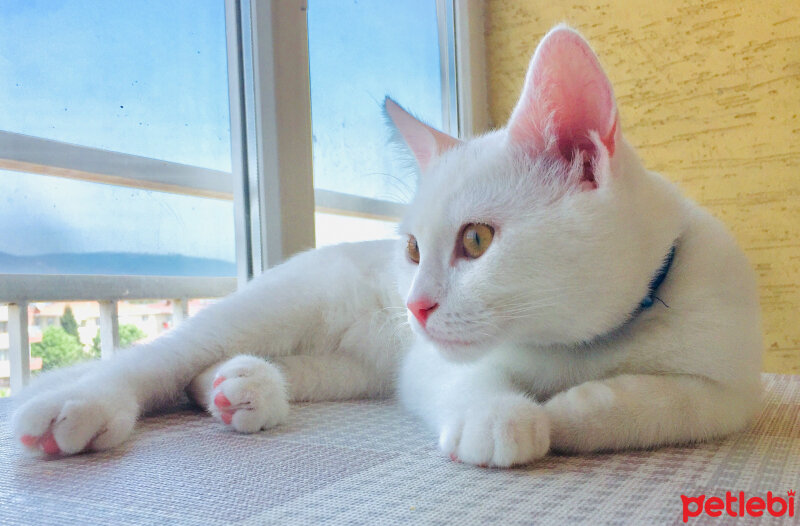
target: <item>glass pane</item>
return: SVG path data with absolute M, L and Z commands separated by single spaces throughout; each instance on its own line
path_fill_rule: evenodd
M 0 129 L 71 143 L 226 171 L 231 169 L 224 1 L 220 0 L 58 0 L 2 0 L 0 7 Z
M 317 212 L 315 216 L 316 234 L 317 247 L 345 242 L 362 241 L 396 237 L 397 224 L 394 222 Z
M 416 182 L 402 163 L 397 163 L 395 153 L 388 145 L 390 134 L 381 109 L 385 95 L 390 95 L 410 111 L 434 127 L 442 128 L 442 91 L 435 1 L 427 0 L 372 0 L 368 2 L 353 0 L 310 0 L 308 18 L 312 115 L 314 182 L 317 188 L 406 203 L 413 191 Z
M 16 172 L 0 170 L 0 273 L 87 274 L 175 275 L 190 276 L 236 276 L 234 239 L 233 204 L 227 201 Z

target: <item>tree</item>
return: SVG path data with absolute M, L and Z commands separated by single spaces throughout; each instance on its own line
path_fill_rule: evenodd
M 120 348 L 125 348 L 142 339 L 148 336 L 138 326 L 131 324 L 124 324 L 119 327 L 119 342 Z
M 128 347 L 137 341 L 142 339 L 148 336 L 140 328 L 132 324 L 124 324 L 119 326 L 119 348 L 123 348 Z M 100 357 L 101 353 L 100 342 L 100 334 L 98 329 L 98 334 L 94 337 L 90 352 L 93 357 Z
M 74 336 L 75 338 L 79 339 L 78 324 L 75 318 L 71 306 L 67 305 L 63 314 L 60 319 L 60 324 L 64 331 L 69 334 Z
M 57 326 L 51 326 L 44 331 L 41 342 L 32 344 L 31 349 L 32 356 L 42 357 L 42 370 L 47 370 L 65 366 L 81 361 L 88 357 L 76 336 L 69 333 L 61 327 Z

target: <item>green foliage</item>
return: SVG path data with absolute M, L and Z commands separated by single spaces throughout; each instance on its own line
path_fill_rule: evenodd
M 137 341 L 141 340 L 147 336 L 140 328 L 132 324 L 124 324 L 119 327 L 119 332 L 120 348 L 128 347 Z
M 84 352 L 83 347 L 76 336 L 69 333 L 61 327 L 57 326 L 48 327 L 44 332 L 41 343 L 35 343 L 31 345 L 31 356 L 42 357 L 42 371 L 65 366 L 87 359 L 88 355 Z
M 8 388 L 0 387 L 0 398 L 9 397 L 10 395 L 10 389 Z
M 77 339 L 79 339 L 78 324 L 75 318 L 72 310 L 70 306 L 66 306 L 64 313 L 60 319 L 60 324 L 66 333 L 73 335 Z
M 100 330 L 96 334 L 92 341 L 92 345 L 88 351 L 92 358 L 100 358 L 101 356 Z
M 119 327 L 119 347 L 124 348 L 129 346 L 147 336 L 140 328 L 132 324 L 124 324 Z M 100 342 L 100 336 L 99 331 L 93 339 L 92 346 L 89 353 L 94 357 L 100 357 L 101 353 Z

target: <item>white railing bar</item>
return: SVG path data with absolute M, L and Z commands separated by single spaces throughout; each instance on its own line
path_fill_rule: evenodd
M 8 304 L 8 317 L 10 376 L 10 385 L 12 393 L 17 394 L 30 380 L 30 352 L 28 332 L 28 304 L 23 301 L 14 303 Z
M 223 199 L 232 199 L 232 175 L 226 172 L 78 145 L 0 130 L 0 169 L 78 179 L 96 182 Z
M 99 318 L 101 358 L 105 360 L 110 359 L 119 345 L 118 305 L 116 301 L 99 301 Z
M 211 298 L 224 296 L 236 290 L 236 277 L 199 277 L 76 275 L 0 274 L 0 303 L 17 303 L 23 301 L 76 301 L 81 300 L 94 301 L 128 299 L 148 299 L 182 297 Z
M 188 318 L 188 300 L 185 298 L 178 299 L 173 299 L 173 308 L 172 317 L 173 327 L 180 325 L 184 321 Z
M 317 211 L 346 215 L 350 215 L 387 220 L 398 220 L 405 214 L 406 205 L 394 202 L 369 198 L 351 194 L 347 194 L 323 189 L 315 189 L 315 202 Z

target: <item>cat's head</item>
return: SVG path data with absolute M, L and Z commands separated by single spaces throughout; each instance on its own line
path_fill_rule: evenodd
M 674 239 L 679 222 L 674 192 L 645 170 L 623 138 L 613 90 L 593 51 L 578 33 L 561 25 L 545 35 L 531 61 L 522 94 L 505 128 L 464 143 L 427 126 L 387 98 L 385 110 L 416 159 L 420 174 L 417 193 L 399 229 L 402 239 L 398 247 L 399 286 L 409 308 L 409 320 L 415 331 L 436 344 L 446 357 L 456 360 L 474 360 L 496 345 L 511 341 L 537 345 L 570 344 L 590 340 L 625 322 L 645 294 L 651 278 Z

